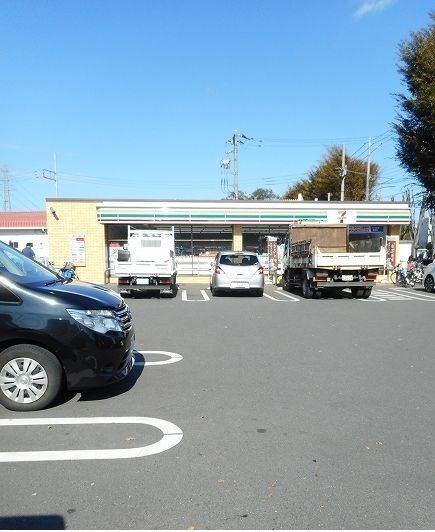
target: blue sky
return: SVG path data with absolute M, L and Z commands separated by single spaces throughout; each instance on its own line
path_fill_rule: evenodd
M 395 143 L 391 128 L 397 110 L 393 94 L 405 90 L 397 70 L 399 43 L 427 24 L 434 0 L 69 0 L 1 0 L 0 9 L 2 28 L 0 35 L 1 106 L 0 163 L 8 172 L 11 210 L 44 209 L 46 197 L 55 197 L 55 182 L 36 177 L 44 169 L 53 170 L 53 156 L 56 152 L 60 197 L 164 199 L 218 199 L 225 196 L 221 182 L 232 184 L 232 175 L 219 166 L 231 146 L 226 142 L 236 130 L 254 139 L 239 148 L 239 189 L 249 193 L 258 188 L 271 188 L 279 195 L 314 168 L 332 145 L 346 145 L 347 154 L 366 156 L 365 144 L 369 136 L 375 139 L 374 159 L 381 167 L 381 185 L 377 192 L 379 199 L 401 198 L 402 190 L 410 181 L 395 159 Z M 1 209 L 5 198 L 0 187 Z

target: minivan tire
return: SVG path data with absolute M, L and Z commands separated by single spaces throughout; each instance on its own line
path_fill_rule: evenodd
M 424 284 L 424 288 L 426 292 L 432 293 L 434 289 L 435 285 L 434 279 L 431 275 L 427 275 Z
M 30 344 L 19 344 L 7 348 L 0 353 L 0 403 L 10 410 L 19 411 L 31 411 L 43 409 L 53 402 L 62 387 L 63 377 L 63 371 L 60 363 L 56 356 L 44 348 Z M 18 387 L 14 383 L 21 378 L 21 392 L 16 394 Z

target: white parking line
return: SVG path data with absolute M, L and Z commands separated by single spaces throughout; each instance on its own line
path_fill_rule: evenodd
M 107 449 L 48 451 L 0 452 L 0 462 L 56 461 L 67 460 L 76 460 L 134 458 L 148 456 L 166 451 L 180 442 L 183 436 L 181 429 L 172 423 L 158 418 L 140 417 L 104 417 L 88 418 L 56 418 L 34 419 L 0 419 L 0 426 L 67 425 L 121 424 L 139 424 L 150 425 L 157 428 L 163 433 L 163 437 L 156 443 L 140 447 L 125 449 Z
M 263 293 L 263 296 L 271 300 L 279 302 L 287 302 L 287 301 L 280 299 L 278 299 L 266 293 Z
M 435 301 L 435 297 L 433 295 L 421 293 L 411 292 L 408 291 L 410 289 L 402 288 L 398 288 L 394 289 L 391 289 L 392 292 L 400 293 L 402 296 L 402 294 L 407 296 L 410 297 L 416 298 L 427 301 Z M 407 291 L 409 292 L 407 294 L 403 294 L 406 290 Z
M 362 298 L 357 300 L 368 302 L 370 302 L 370 300 L 375 300 L 384 302 L 387 300 L 383 298 L 377 296 L 372 293 L 369 298 L 362 299 Z
M 187 296 L 187 292 L 186 290 L 182 290 L 182 299 L 183 301 L 196 302 L 210 301 L 210 299 L 208 295 L 205 290 L 200 290 L 201 294 L 203 297 L 203 299 L 188 299 Z
M 173 352 L 159 351 L 141 351 L 137 350 L 136 352 L 143 354 L 161 354 L 170 357 L 169 359 L 158 361 L 149 362 L 135 361 L 135 365 L 139 366 L 143 366 L 160 365 L 169 364 L 181 361 L 183 359 L 182 355 Z
M 427 296 L 423 295 L 415 294 L 417 295 L 402 292 L 402 290 L 398 289 L 389 289 L 387 290 L 383 290 L 381 294 L 384 298 L 385 297 L 390 300 L 413 300 L 428 301 Z M 435 301 L 435 298 L 431 298 L 429 295 L 429 301 Z M 405 290 L 407 289 L 402 289 Z
M 274 292 L 282 295 L 294 301 L 298 302 L 301 300 L 281 290 L 274 290 Z
M 385 301 L 406 301 L 410 299 L 402 296 L 398 294 L 392 294 L 387 292 L 389 291 L 379 291 L 376 293 L 383 297 L 384 299 L 385 297 Z

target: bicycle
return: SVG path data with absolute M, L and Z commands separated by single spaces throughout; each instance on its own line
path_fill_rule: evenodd
M 423 278 L 423 270 L 418 266 L 407 272 L 404 267 L 398 264 L 395 268 L 390 274 L 390 279 L 392 283 L 402 287 L 413 287 L 417 283 L 421 283 Z
M 410 281 L 407 274 L 408 274 L 401 264 L 398 264 L 392 271 L 390 274 L 390 281 L 394 284 L 398 286 L 406 287 L 411 286 Z

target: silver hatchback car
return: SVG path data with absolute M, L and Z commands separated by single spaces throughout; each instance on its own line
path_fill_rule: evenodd
M 224 291 L 248 291 L 259 296 L 263 296 L 264 286 L 264 270 L 259 261 L 257 254 L 250 252 L 221 251 L 217 254 L 212 264 L 212 268 L 210 282 L 210 287 L 213 297 Z

